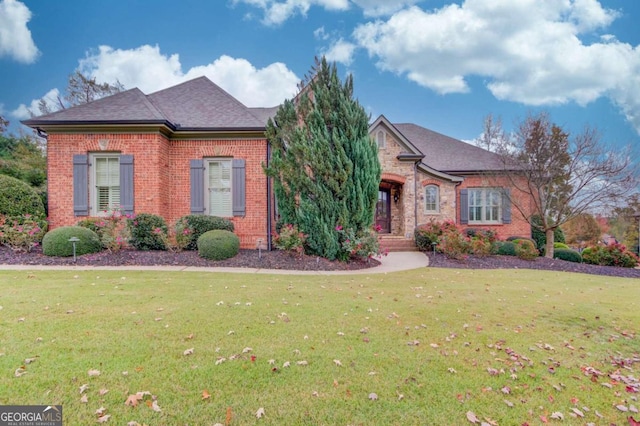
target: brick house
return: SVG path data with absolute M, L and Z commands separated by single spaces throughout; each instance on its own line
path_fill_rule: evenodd
M 76 224 L 82 218 L 103 215 L 112 208 L 119 208 L 128 213 L 150 213 L 160 215 L 169 223 L 187 214 L 205 214 L 226 217 L 233 221 L 243 248 L 270 247 L 270 236 L 275 230 L 275 206 L 270 183 L 263 171 L 263 165 L 268 163 L 270 152 L 264 131 L 268 119 L 278 108 L 248 108 L 204 76 L 148 95 L 135 88 L 89 103 L 22 122 L 47 136 L 49 228 Z M 370 126 L 372 136 L 378 142 L 383 170 L 377 210 L 377 221 L 389 237 L 412 241 L 414 227 L 431 219 L 450 219 L 462 224 L 492 227 L 498 230 L 501 236 L 528 235 L 527 224 L 510 213 L 507 197 L 496 200 L 497 188 L 484 177 L 487 171 L 496 170 L 495 158 L 486 151 L 411 124 L 393 125 L 382 116 Z

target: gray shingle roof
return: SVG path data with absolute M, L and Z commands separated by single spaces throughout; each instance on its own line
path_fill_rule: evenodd
M 504 170 L 504 166 L 497 155 L 481 148 L 411 123 L 394 124 L 394 127 L 425 156 L 422 162 L 432 168 L 447 173 L 457 173 L 483 171 L 495 171 Z
M 61 124 L 93 124 L 160 123 L 167 122 L 179 129 L 199 130 L 216 129 L 232 129 L 253 130 L 264 129 L 268 117 L 273 109 L 261 108 L 248 108 L 207 78 L 200 77 L 145 96 L 138 88 L 132 89 L 88 103 L 24 121 L 23 123 L 31 127 Z

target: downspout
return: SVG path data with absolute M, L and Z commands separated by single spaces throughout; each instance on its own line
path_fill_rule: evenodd
M 417 218 L 418 214 L 418 209 L 417 178 L 417 165 L 422 161 L 420 160 L 415 162 L 414 163 L 414 228 L 413 226 L 414 232 L 414 239 L 415 237 L 415 229 L 417 228 L 418 224 Z
M 272 251 L 272 237 L 271 233 L 272 225 L 272 217 L 271 194 L 271 178 L 266 174 L 266 187 L 267 195 L 266 193 L 267 205 L 267 251 Z M 271 151 L 270 143 L 267 139 L 266 156 L 266 168 L 269 168 L 269 163 Z

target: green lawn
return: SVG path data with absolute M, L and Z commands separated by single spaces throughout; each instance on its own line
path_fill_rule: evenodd
M 0 271 L 0 404 L 62 404 L 66 426 L 98 423 L 99 408 L 109 424 L 184 425 L 245 424 L 286 425 L 467 425 L 474 414 L 480 421 L 503 425 L 571 424 L 626 425 L 629 415 L 640 421 L 639 413 L 619 410 L 639 408 L 636 377 L 640 377 L 640 282 L 636 280 L 530 270 L 483 271 L 425 269 L 385 275 L 303 276 L 175 272 L 39 271 Z M 145 391 L 151 394 L 159 411 L 153 410 L 151 395 L 144 395 L 135 407 L 124 403 L 130 395 Z

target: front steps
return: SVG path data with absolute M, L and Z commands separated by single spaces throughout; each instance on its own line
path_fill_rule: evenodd
M 381 251 L 395 252 L 418 251 L 417 246 L 416 248 L 415 240 L 406 238 L 401 236 L 384 235 L 380 235 L 378 238 L 380 246 Z

